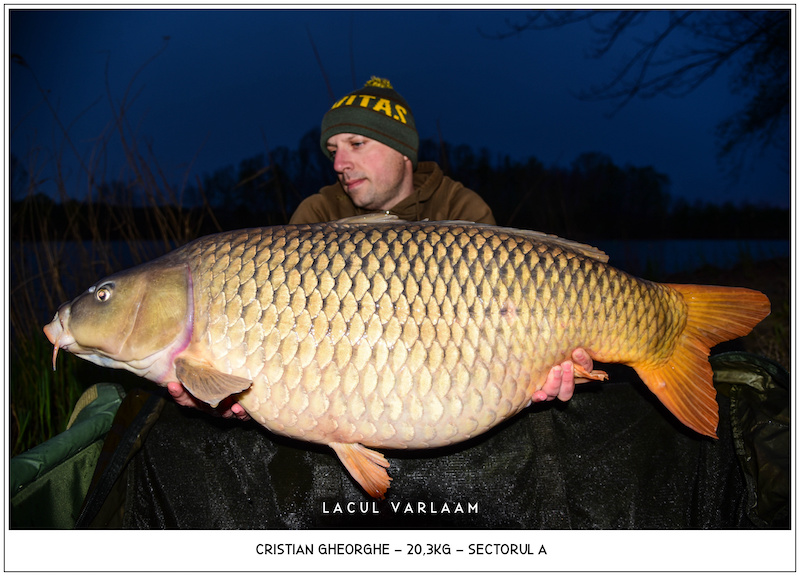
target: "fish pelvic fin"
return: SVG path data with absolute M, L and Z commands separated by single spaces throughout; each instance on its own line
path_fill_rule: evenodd
M 332 442 L 328 445 L 334 450 L 342 463 L 351 475 L 369 495 L 375 498 L 383 499 L 392 479 L 385 469 L 389 467 L 389 463 L 382 454 L 367 448 L 357 443 L 342 443 Z
M 580 365 L 573 363 L 574 375 L 576 383 L 580 382 L 586 382 L 594 380 L 597 381 L 604 381 L 609 379 L 607 372 L 601 370 L 595 369 L 590 372 L 588 372 Z
M 716 391 L 713 385 L 713 373 L 708 359 L 711 347 L 722 342 L 746 335 L 770 313 L 770 302 L 763 293 L 749 289 L 711 286 L 667 284 L 682 294 L 688 308 L 686 325 L 669 359 L 658 366 L 641 363 L 632 365 L 648 387 L 671 412 L 683 423 L 697 432 L 715 438 L 719 420 Z
M 175 370 L 177 378 L 195 398 L 207 403 L 212 407 L 216 407 L 220 401 L 229 396 L 243 391 L 252 385 L 252 380 L 221 372 L 206 364 L 190 358 L 183 357 L 175 359 Z

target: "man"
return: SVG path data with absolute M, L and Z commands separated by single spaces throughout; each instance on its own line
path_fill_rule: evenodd
M 407 221 L 432 220 L 459 220 L 495 224 L 491 210 L 478 194 L 446 176 L 435 162 L 418 162 L 419 139 L 411 109 L 403 98 L 392 87 L 388 80 L 372 77 L 362 88 L 343 97 L 324 116 L 321 128 L 321 147 L 331 158 L 339 181 L 303 201 L 290 219 L 290 224 L 302 224 L 337 220 L 343 218 L 377 212 L 387 212 Z M 591 373 L 593 366 L 592 358 L 580 347 L 573 352 L 572 359 L 552 368 L 543 388 L 537 391 L 531 399 L 535 402 L 558 399 L 565 401 L 573 396 L 576 373 Z M 212 411 L 207 405 L 196 400 L 177 381 L 168 385 L 169 392 L 180 405 L 190 406 L 221 415 L 246 420 L 250 418 L 242 407 L 229 398 Z
M 393 89 L 388 81 L 373 77 L 363 88 L 347 95 L 336 103 L 324 116 L 321 128 L 321 148 L 331 159 L 339 180 L 302 202 L 290 219 L 291 224 L 331 221 L 372 212 L 388 212 L 408 221 L 431 220 L 460 220 L 496 224 L 491 210 L 478 194 L 446 176 L 435 162 L 418 162 L 419 139 L 413 115 L 406 101 Z

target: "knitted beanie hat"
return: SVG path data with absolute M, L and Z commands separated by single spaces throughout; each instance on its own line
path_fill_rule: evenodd
M 393 88 L 389 81 L 374 76 L 360 89 L 352 92 L 336 102 L 323 118 L 321 129 L 321 146 L 326 155 L 328 154 L 326 143 L 331 136 L 341 133 L 351 133 L 363 135 L 378 141 L 398 151 L 410 159 L 416 170 L 419 142 L 419 138 L 412 113 L 406 101 Z

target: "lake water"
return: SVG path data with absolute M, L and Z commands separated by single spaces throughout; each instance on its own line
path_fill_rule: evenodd
M 787 240 L 703 240 L 681 239 L 677 240 L 645 240 L 623 241 L 617 240 L 599 241 L 592 244 L 609 254 L 609 264 L 633 274 L 642 276 L 665 275 L 690 271 L 709 265 L 724 269 L 732 268 L 744 258 L 754 261 L 760 261 L 775 258 L 788 258 L 791 253 L 791 242 Z

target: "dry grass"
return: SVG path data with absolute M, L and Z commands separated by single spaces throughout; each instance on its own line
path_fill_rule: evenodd
M 16 165 L 15 185 L 24 188 L 24 202 L 17 198 L 11 216 L 9 319 L 10 328 L 9 445 L 13 456 L 64 430 L 72 408 L 86 385 L 95 384 L 80 377 L 85 362 L 67 354 L 58 355 L 58 370 L 52 371 L 52 348 L 41 331 L 60 305 L 103 276 L 120 269 L 118 243 L 126 244 L 133 264 L 146 261 L 196 237 L 204 217 L 214 219 L 207 204 L 203 210 L 190 210 L 182 205 L 183 190 L 170 183 L 148 147 L 142 148 L 126 117 L 134 75 L 122 101 L 116 105 L 109 92 L 110 127 L 86 157 L 80 155 L 65 126 L 51 105 L 47 92 L 40 89 L 41 97 L 62 129 L 62 140 L 56 148 L 73 155 L 70 163 L 80 165 L 80 183 L 71 186 L 65 176 L 67 163 L 60 154 L 52 154 L 43 163 L 39 149 Z M 122 150 L 125 166 L 110 183 L 100 176 L 111 145 Z M 55 175 L 56 203 L 40 194 L 40 175 L 46 171 Z M 146 219 L 133 217 L 136 207 L 148 207 Z M 28 69 L 35 79 L 35 73 L 17 56 L 14 63 Z M 141 238 L 156 238 L 158 242 L 143 244 Z M 84 190 L 83 197 L 76 198 L 75 188 Z

